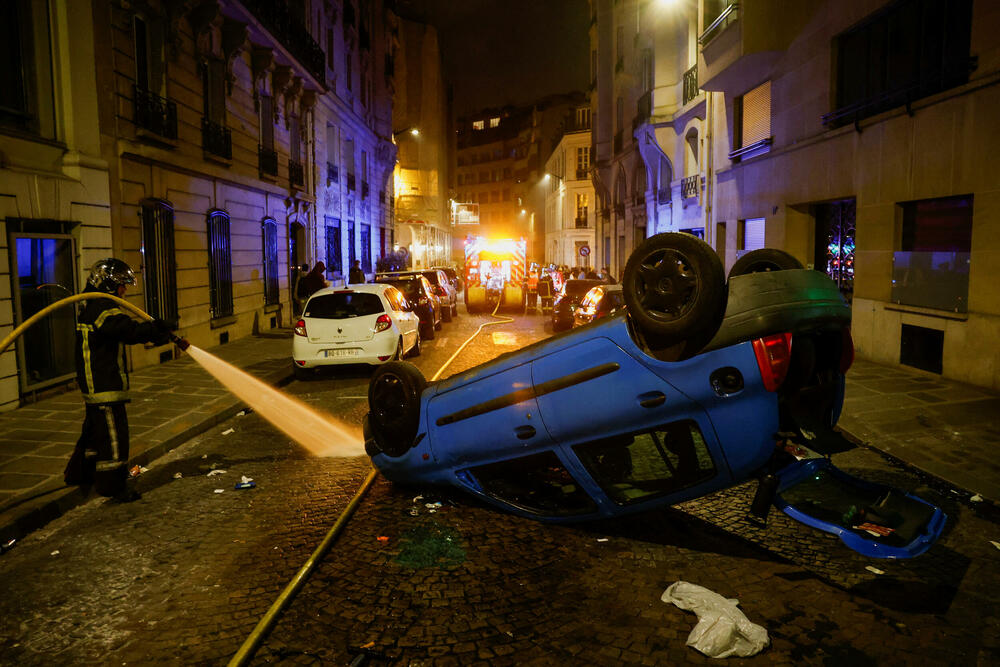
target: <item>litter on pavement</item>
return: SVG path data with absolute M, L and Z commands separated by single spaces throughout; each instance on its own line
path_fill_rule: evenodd
M 174 479 L 181 479 L 183 476 L 181 472 L 176 472 L 173 476 Z
M 60 552 L 59 550 L 55 550 L 50 553 L 51 556 L 55 556 L 60 554 Z
M 231 434 L 235 432 L 235 430 L 234 428 L 230 428 L 222 432 L 222 435 L 227 435 Z
M 995 541 L 991 540 L 990 543 L 995 547 L 998 549 L 1000 549 L 1000 542 Z
M 239 412 L 236 416 L 245 416 L 254 412 L 253 408 L 247 407 Z
M 721 658 L 733 656 L 748 657 L 757 654 L 769 644 L 767 629 L 749 621 L 738 607 L 739 600 L 728 599 L 704 587 L 682 581 L 678 581 L 670 585 L 660 597 L 663 602 L 673 604 L 681 609 L 694 612 L 698 617 L 698 622 L 689 635 L 686 643 L 705 655 L 715 658 Z
M 215 488 L 214 493 L 219 494 L 224 493 L 224 489 L 216 489 Z
M 877 575 L 881 575 L 886 573 L 884 571 L 878 568 L 868 565 L 865 569 Z
M 980 494 L 976 494 L 972 496 L 971 495 L 970 500 L 972 502 L 983 502 L 983 498 Z
M 221 474 L 225 474 L 227 470 L 217 469 L 213 469 L 208 472 L 207 476 L 209 476 L 209 477 Z

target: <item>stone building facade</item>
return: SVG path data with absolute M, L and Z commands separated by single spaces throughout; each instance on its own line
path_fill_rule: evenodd
M 590 109 L 589 104 L 574 109 L 567 122 L 564 134 L 546 161 L 543 181 L 546 185 L 545 234 L 545 250 L 543 264 L 595 267 L 595 221 L 598 215 L 594 208 L 594 190 L 590 175 L 590 152 L 591 148 Z
M 1000 43 L 991 37 L 1000 29 L 1000 7 L 970 0 L 935 3 L 922 0 L 785 3 L 777 0 L 701 1 L 695 5 L 593 0 L 594 126 L 598 197 L 607 197 L 610 229 L 622 237 L 615 215 L 625 216 L 625 246 L 655 231 L 689 231 L 707 239 L 729 266 L 743 253 L 761 246 L 781 248 L 836 280 L 854 308 L 853 334 L 858 355 L 889 364 L 904 364 L 982 386 L 1000 388 L 1000 299 L 992 286 L 1000 266 L 998 188 L 987 158 L 998 149 L 1000 86 Z M 630 181 L 627 121 L 632 116 L 631 141 L 645 168 Z M 634 193 L 645 178 L 642 210 L 629 208 L 628 192 Z M 614 234 L 606 234 L 617 271 L 626 253 L 615 252 Z
M 80 291 L 93 261 L 107 255 L 119 256 L 135 268 L 139 279 L 128 298 L 139 307 L 170 322 L 195 345 L 207 347 L 289 323 L 294 313 L 293 290 L 299 266 L 324 261 L 330 281 L 341 280 L 356 257 L 370 273 L 376 258 L 385 252 L 392 234 L 387 185 L 396 155 L 391 139 L 392 66 L 395 28 L 381 1 L 147 0 L 82 3 L 48 0 L 16 5 L 32 8 L 31 21 L 49 21 L 54 56 L 64 57 L 65 78 L 53 86 L 58 101 L 71 94 L 54 136 L 39 136 L 34 143 L 53 148 L 49 169 L 73 159 L 72 172 L 60 165 L 51 183 L 86 194 L 66 193 L 64 210 L 18 205 L 5 220 L 31 218 L 28 228 L 43 228 L 75 245 L 68 275 L 51 281 L 43 269 L 37 279 L 59 283 L 64 291 Z M 23 177 L 6 162 L 0 174 L 0 191 L 39 191 L 39 186 L 16 182 L 38 180 L 38 157 L 27 154 Z M 23 363 L 0 379 L 0 404 L 10 408 L 29 397 L 23 379 L 30 370 Z M 171 359 L 174 349 L 132 346 L 128 357 L 135 368 Z M 5 154 L 24 139 L 5 132 L 0 139 Z M 9 322 L 19 322 L 27 312 L 9 299 Z M 72 16 L 72 33 L 51 29 Z M 34 261 L 52 265 L 56 260 L 43 252 Z

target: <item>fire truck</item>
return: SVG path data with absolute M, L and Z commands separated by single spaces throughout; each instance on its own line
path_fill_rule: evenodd
M 502 310 L 523 311 L 525 302 L 526 255 L 527 243 L 525 238 L 494 240 L 479 236 L 470 236 L 465 241 L 465 283 L 464 298 L 468 312 L 492 311 L 498 298 Z

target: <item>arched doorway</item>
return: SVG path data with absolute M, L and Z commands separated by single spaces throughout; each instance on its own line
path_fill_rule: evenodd
M 306 244 L 305 227 L 297 222 L 292 222 L 289 227 L 288 241 L 289 259 L 289 288 L 290 302 L 293 306 L 292 310 L 297 316 L 298 312 L 295 290 L 297 279 L 302 273 L 302 267 L 306 259 Z

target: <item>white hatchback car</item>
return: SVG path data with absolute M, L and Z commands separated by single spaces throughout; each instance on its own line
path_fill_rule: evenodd
M 302 315 L 295 325 L 292 352 L 296 377 L 304 378 L 310 370 L 323 366 L 366 363 L 376 365 L 408 355 L 416 356 L 420 354 L 421 342 L 419 331 L 419 319 L 401 292 L 392 285 L 374 283 L 370 284 L 355 284 L 342 288 L 324 288 L 314 293 L 305 304 Z

